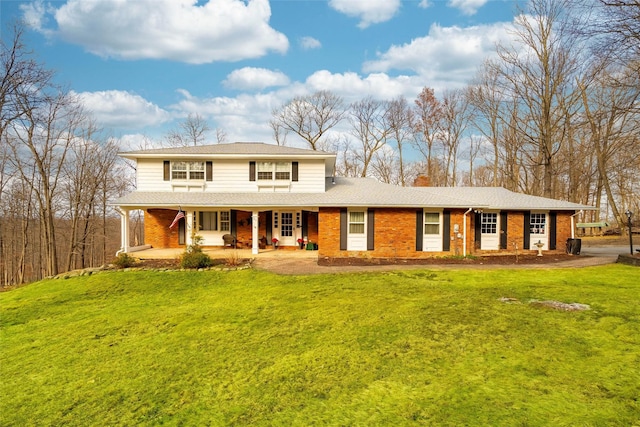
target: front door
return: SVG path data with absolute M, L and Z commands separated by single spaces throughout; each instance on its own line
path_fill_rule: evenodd
M 481 214 L 481 250 L 498 250 L 499 248 L 500 240 L 498 231 L 499 229 L 499 216 L 497 212 L 487 212 Z
M 292 246 L 296 245 L 296 240 L 294 234 L 294 217 L 293 212 L 287 211 L 289 212 L 280 212 L 279 239 L 279 245 L 286 246 Z
M 536 250 L 537 248 L 536 244 L 541 244 L 543 250 L 548 249 L 548 241 L 547 218 L 547 213 L 536 213 L 532 212 L 530 215 L 530 250 Z

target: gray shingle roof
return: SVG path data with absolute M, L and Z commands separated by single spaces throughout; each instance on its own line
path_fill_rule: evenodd
M 326 193 L 295 193 L 273 192 L 245 193 L 175 192 L 133 192 L 117 200 L 114 205 L 133 207 L 157 207 L 161 206 L 247 208 L 298 207 L 407 207 L 462 208 L 474 208 L 512 210 L 589 210 L 593 207 L 557 200 L 515 193 L 499 187 L 402 187 L 383 183 L 371 178 L 337 178 L 334 185 L 330 177 L 326 183 Z
M 335 156 L 335 154 L 321 151 L 282 146 L 257 142 L 237 142 L 233 143 L 225 143 L 209 145 L 203 145 L 184 147 L 150 149 L 124 152 L 119 155 L 126 158 L 153 157 L 172 157 L 207 156 L 213 158 L 218 156 L 222 157 L 231 156 L 251 156 L 255 157 L 266 156 L 277 156 L 326 157 Z

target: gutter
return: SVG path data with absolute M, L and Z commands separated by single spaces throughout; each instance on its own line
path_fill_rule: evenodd
M 466 227 L 467 221 L 467 214 L 471 212 L 474 208 L 468 208 L 468 209 L 463 215 L 463 257 L 466 257 L 467 239 L 467 225 Z

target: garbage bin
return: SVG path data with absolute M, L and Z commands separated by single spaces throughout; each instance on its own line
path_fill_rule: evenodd
M 581 239 L 576 239 L 578 238 L 574 239 L 572 247 L 572 254 L 575 255 L 580 255 L 581 251 Z
M 581 239 L 569 238 L 566 243 L 566 252 L 567 254 L 576 255 L 580 255 L 581 249 Z

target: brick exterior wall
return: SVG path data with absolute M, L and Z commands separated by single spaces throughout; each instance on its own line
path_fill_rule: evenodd
M 375 238 L 374 251 L 348 251 L 340 250 L 340 208 L 321 208 L 319 214 L 319 234 L 318 241 L 320 257 L 329 258 L 357 257 L 364 258 L 425 258 L 429 257 L 463 255 L 464 251 L 464 216 L 465 210 L 450 210 L 450 233 L 447 237 L 450 241 L 450 251 L 432 252 L 416 251 L 416 211 L 420 208 L 402 209 L 397 208 L 375 209 Z M 471 212 L 467 214 L 466 229 L 467 234 L 466 251 L 467 255 L 477 255 L 503 253 L 513 253 L 517 250 L 523 253 L 524 229 L 524 212 L 515 212 L 507 212 L 507 248 L 499 251 L 483 251 L 475 248 L 475 215 Z M 558 212 L 556 223 L 556 252 L 564 252 L 566 240 L 571 236 L 571 226 L 570 215 L 574 212 Z M 458 233 L 454 232 L 456 223 L 458 227 Z M 536 252 L 527 248 L 526 252 Z
M 556 241 L 556 252 L 565 252 L 567 239 L 571 238 L 571 215 L 575 212 L 557 212 Z
M 168 229 L 177 214 L 177 210 L 163 209 L 147 209 L 144 213 L 144 226 L 145 244 L 148 244 L 155 248 L 181 248 L 185 245 L 178 245 L 178 233 L 179 227 L 175 225 L 172 229 Z
M 308 216 L 308 235 L 309 241 L 318 243 L 320 257 L 332 258 L 337 257 L 386 258 L 425 258 L 437 256 L 463 255 L 464 234 L 463 229 L 465 210 L 450 210 L 450 251 L 436 252 L 428 252 L 416 251 L 416 211 L 420 208 L 375 208 L 375 230 L 374 251 L 340 251 L 340 208 L 321 208 L 318 213 L 310 212 Z M 146 209 L 144 216 L 145 243 L 155 248 L 184 248 L 178 242 L 178 227 L 168 229 L 176 214 L 176 210 L 166 209 Z M 525 227 L 524 222 L 524 212 L 513 212 L 507 213 L 507 248 L 499 251 L 482 251 L 475 248 L 474 233 L 474 212 L 467 213 L 467 255 L 480 255 L 490 253 L 515 253 L 517 244 L 517 252 L 535 252 L 535 250 L 523 249 Z M 557 212 L 556 225 L 556 252 L 560 253 L 564 252 L 567 239 L 571 237 L 571 217 L 572 211 L 567 212 Z M 249 242 L 252 236 L 250 218 L 252 213 L 247 211 L 236 211 L 236 233 L 240 242 Z M 265 211 L 259 213 L 259 237 L 265 236 L 267 227 Z M 455 232 L 455 225 L 458 225 L 458 233 Z

